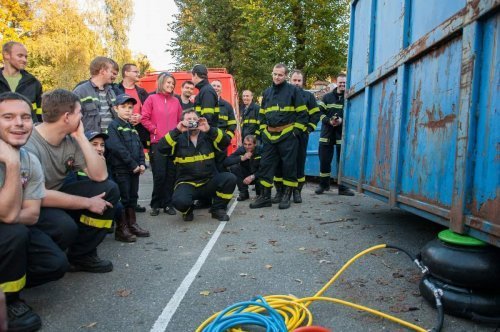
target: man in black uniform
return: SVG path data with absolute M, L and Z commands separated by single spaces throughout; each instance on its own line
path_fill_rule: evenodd
M 210 83 L 219 97 L 219 117 L 217 127 L 222 130 L 224 134 L 228 136 L 231 141 L 234 136 L 237 125 L 234 113 L 234 110 L 230 103 L 221 97 L 222 91 L 222 84 L 219 80 L 215 80 Z M 227 155 L 227 148 L 220 151 L 216 151 L 216 161 L 217 169 L 221 172 L 225 170 L 223 163 Z
M 308 116 L 307 128 L 298 135 L 299 147 L 297 155 L 297 173 L 298 187 L 293 189 L 293 199 L 294 203 L 301 203 L 302 201 L 301 192 L 305 182 L 305 165 L 307 153 L 307 149 L 309 134 L 315 130 L 320 118 L 320 112 L 315 98 L 313 94 L 303 89 L 304 82 L 303 80 L 304 76 L 301 70 L 294 70 L 291 75 L 291 84 L 297 86 L 300 90 L 303 96 L 304 101 L 306 104 Z
M 346 76 L 344 73 L 337 76 L 337 86 L 332 92 L 325 94 L 321 103 L 322 110 L 322 114 L 320 118 L 322 122 L 321 136 L 319 142 L 320 174 L 320 184 L 314 193 L 318 194 L 322 194 L 326 191 L 330 190 L 331 164 L 335 145 L 336 147 L 336 159 L 337 165 L 339 165 L 342 139 L 343 114 Z M 352 191 L 343 185 L 338 185 L 338 195 L 354 196 Z
M 194 103 L 191 100 L 191 95 L 192 97 L 194 91 L 195 85 L 192 81 L 184 81 L 181 86 L 181 94 L 179 95 L 175 95 L 175 96 L 179 101 L 183 110 L 189 109 L 194 107 Z
M 255 202 L 250 204 L 250 208 L 260 208 L 272 205 L 271 198 L 271 189 L 273 185 L 273 178 L 280 161 L 283 179 L 283 195 L 279 206 L 280 210 L 290 208 L 290 200 L 292 189 L 298 187 L 297 176 L 297 159 L 298 141 L 297 136 L 306 129 L 308 120 L 307 111 L 300 90 L 296 87 L 286 82 L 288 71 L 285 65 L 278 64 L 274 66 L 272 75 L 273 85 L 264 91 L 260 113 L 260 129 L 263 146 L 261 164 L 257 174 L 262 192 Z
M 226 212 L 227 205 L 232 197 L 236 184 L 236 176 L 228 172 L 217 173 L 215 162 L 215 149 L 223 150 L 229 143 L 229 138 L 220 129 L 210 126 L 205 118 L 199 118 L 194 110 L 187 110 L 183 115 L 182 121 L 178 123 L 177 128 L 172 130 L 159 141 L 158 146 L 160 152 L 172 156 L 177 167 L 177 178 L 172 201 L 175 208 L 183 213 L 183 221 L 190 221 L 194 220 L 193 209 L 193 203 L 195 199 L 208 198 L 212 200 L 211 214 L 213 218 L 223 221 L 228 221 L 229 217 Z
M 218 96 L 216 92 L 210 84 L 208 80 L 208 69 L 203 65 L 198 64 L 193 67 L 192 72 L 192 80 L 199 91 L 195 99 L 194 104 L 195 111 L 202 117 L 206 118 L 210 126 L 217 127 L 218 123 L 219 109 Z
M 25 70 L 27 62 L 27 51 L 23 44 L 11 41 L 4 44 L 2 48 L 2 54 L 5 67 L 0 69 L 0 93 L 7 92 L 16 92 L 24 96 L 30 101 L 32 108 L 34 122 L 42 122 L 41 113 L 42 115 L 41 107 L 42 85 L 35 77 Z
M 241 118 L 240 122 L 241 126 L 241 134 L 242 140 L 249 135 L 254 135 L 259 136 L 260 134 L 259 126 L 260 126 L 259 120 L 259 116 L 260 108 L 253 100 L 253 95 L 252 91 L 248 90 L 244 90 L 242 94 L 243 105 L 241 113 Z
M 25 303 L 19 297 L 22 290 L 26 287 L 36 286 L 61 278 L 68 268 L 68 262 L 65 254 L 50 237 L 36 226 L 40 211 L 41 201 L 45 196 L 44 180 L 42 167 L 38 159 L 22 147 L 27 141 L 32 131 L 33 125 L 31 103 L 23 96 L 17 93 L 7 92 L 0 95 L 0 152 L 0 210 L 0 289 L 6 293 L 8 317 L 8 331 L 37 331 L 41 325 L 40 317 Z

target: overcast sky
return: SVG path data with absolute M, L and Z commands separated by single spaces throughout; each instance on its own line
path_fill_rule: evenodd
M 174 61 L 169 54 L 165 52 L 168 44 L 173 35 L 167 31 L 167 24 L 173 21 L 173 14 L 177 13 L 177 8 L 173 0 L 134 0 L 134 15 L 130 29 L 129 40 L 129 46 L 134 54 L 141 53 L 147 55 L 154 69 L 159 70 L 172 69 Z

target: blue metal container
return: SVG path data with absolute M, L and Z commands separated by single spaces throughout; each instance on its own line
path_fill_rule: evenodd
M 340 181 L 387 202 L 393 207 L 398 207 L 450 227 L 453 231 L 473 236 L 500 247 L 500 116 L 499 112 L 500 72 L 500 0 L 458 0 L 448 1 L 426 0 L 354 0 L 351 4 L 351 16 L 344 132 L 344 147 L 341 160 Z
M 318 149 L 319 147 L 319 141 L 321 130 L 322 124 L 320 120 L 315 131 L 310 133 L 309 138 L 306 157 L 305 170 L 305 175 L 319 177 L 320 171 L 320 165 Z M 336 161 L 335 153 L 331 165 L 331 178 L 337 180 L 338 176 L 338 169 Z

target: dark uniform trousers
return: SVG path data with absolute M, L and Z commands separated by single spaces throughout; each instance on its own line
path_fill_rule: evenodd
M 240 163 L 229 167 L 230 172 L 236 176 L 236 184 L 238 188 L 239 192 L 244 192 L 248 193 L 248 185 L 243 182 L 244 179 L 249 176 L 252 175 L 251 171 L 249 168 L 245 167 Z M 254 181 L 250 184 L 254 184 L 255 180 Z
M 124 208 L 136 208 L 138 200 L 139 180 L 140 173 L 124 172 L 115 172 L 114 176 L 114 180 L 117 184 L 119 188 L 120 194 L 120 201 Z
M 307 154 L 307 150 L 309 135 L 307 132 L 301 132 L 297 136 L 298 145 L 297 152 L 297 182 L 300 184 L 305 182 L 305 166 Z M 283 184 L 282 165 L 280 160 L 279 165 L 276 170 L 273 180 L 276 183 Z
M 340 162 L 341 148 L 341 144 L 331 145 L 324 144 L 320 144 L 318 150 L 320 161 L 320 187 L 326 188 L 330 186 L 331 168 L 332 159 L 333 159 L 334 150 L 336 150 L 336 162 L 338 167 Z M 339 185 L 339 189 L 348 188 L 342 185 Z
M 223 172 L 217 174 L 206 183 L 197 187 L 192 183 L 182 182 L 177 185 L 174 192 L 172 201 L 175 208 L 185 214 L 191 207 L 194 200 L 208 198 L 208 199 L 213 198 L 212 203 L 212 210 L 226 209 L 229 202 L 233 195 L 233 192 L 236 186 L 236 178 L 234 174 L 227 172 Z
M 265 135 L 262 135 L 263 144 L 262 149 L 262 154 L 260 166 L 257 176 L 261 184 L 265 187 L 271 187 L 274 180 L 281 182 L 286 186 L 293 187 L 297 187 L 297 156 L 299 144 L 299 141 L 295 133 L 292 133 L 283 139 L 275 142 Z
M 48 282 L 57 280 L 63 277 L 69 266 L 66 255 L 52 240 L 48 235 L 44 233 L 35 226 L 28 226 L 17 224 L 6 224 L 0 223 L 0 286 L 6 294 L 8 302 L 17 297 L 17 294 L 25 287 L 34 287 Z
M 85 197 L 93 197 L 105 192 L 104 199 L 112 204 L 114 208 L 107 208 L 103 215 L 92 213 L 86 210 L 66 210 L 58 208 L 41 208 L 39 220 L 35 226 L 46 234 L 63 250 L 68 249 L 67 255 L 70 261 L 75 258 L 96 253 L 97 246 L 102 242 L 111 226 L 115 211 L 115 207 L 120 198 L 120 194 L 117 184 L 112 181 L 108 180 L 101 182 L 96 182 L 89 180 L 83 180 L 63 186 L 59 191 L 74 195 Z
M 173 162 L 172 158 L 161 153 L 158 150 L 157 144 L 152 144 L 150 152 L 150 160 L 153 176 L 153 191 L 150 206 L 153 208 L 164 208 L 172 204 L 172 197 L 176 176 L 176 167 Z

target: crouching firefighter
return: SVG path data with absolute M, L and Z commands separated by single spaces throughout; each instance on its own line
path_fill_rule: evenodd
M 160 140 L 158 147 L 160 152 L 173 156 L 177 169 L 176 183 L 172 200 L 175 208 L 181 212 L 185 222 L 194 220 L 193 209 L 193 202 L 198 199 L 207 198 L 212 199 L 212 205 L 210 210 L 212 217 L 221 221 L 228 221 L 229 217 L 226 212 L 227 205 L 232 197 L 236 184 L 236 175 L 227 172 L 217 173 L 215 158 L 215 151 L 220 151 L 226 148 L 230 142 L 229 137 L 223 133 L 220 129 L 210 126 L 205 118 L 199 118 L 195 110 L 186 110 L 176 128 L 171 131 Z

